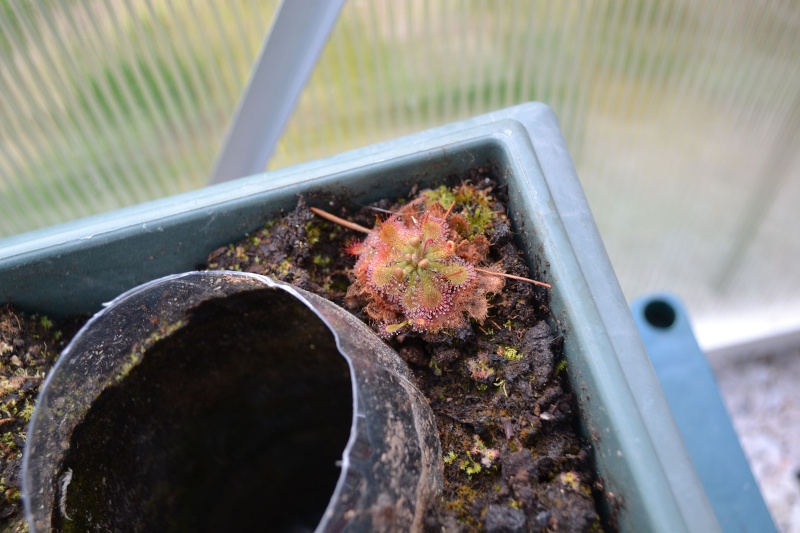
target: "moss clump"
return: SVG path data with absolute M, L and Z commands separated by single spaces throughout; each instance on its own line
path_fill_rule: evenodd
M 313 245 L 317 244 L 320 240 L 322 234 L 322 230 L 320 226 L 313 221 L 310 221 L 306 224 L 305 229 L 309 245 Z
M 519 352 L 516 348 L 509 346 L 499 346 L 497 353 L 504 358 L 510 361 L 518 361 L 523 358 L 523 354 Z
M 20 495 L 21 481 L 20 476 L 23 448 L 26 438 L 27 425 L 32 417 L 36 399 L 44 379 L 70 335 L 78 327 L 78 323 L 57 323 L 45 315 L 27 315 L 7 305 L 0 307 L 0 516 L 4 521 L 2 531 L 18 533 L 28 530 L 22 514 L 22 507 Z M 67 336 L 62 333 L 63 327 L 67 328 Z
M 422 196 L 427 207 L 437 204 L 446 209 L 454 206 L 456 212 L 461 214 L 465 219 L 467 226 L 465 233 L 470 240 L 477 235 L 484 234 L 491 226 L 497 217 L 497 211 L 492 205 L 492 198 L 488 189 L 479 189 L 469 183 L 462 183 L 452 189 L 443 185 L 435 189 L 423 191 Z

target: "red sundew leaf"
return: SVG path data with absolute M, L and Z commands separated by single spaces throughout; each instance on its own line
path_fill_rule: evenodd
M 428 278 L 427 280 L 423 280 L 421 297 L 420 301 L 421 305 L 429 309 L 434 310 L 438 308 L 442 304 L 443 296 L 442 292 L 437 287 L 435 283 L 432 279 Z
M 421 237 L 424 242 L 430 239 L 434 241 L 440 240 L 447 232 L 444 221 L 436 217 L 431 216 L 427 216 L 421 226 L 422 235 Z
M 430 273 L 426 271 L 418 271 L 420 275 L 412 274 L 403 293 L 401 301 L 405 313 L 407 317 L 412 318 L 422 314 L 428 315 L 442 303 L 442 295 L 431 278 Z
M 403 233 L 400 228 L 400 224 L 393 218 L 391 218 L 383 223 L 380 228 L 378 233 L 378 237 L 381 242 L 386 244 L 393 248 L 399 248 L 402 246 L 404 239 Z
M 426 257 L 431 260 L 437 260 L 446 259 L 454 255 L 455 247 L 454 243 L 450 241 L 445 241 L 447 242 L 437 244 L 429 248 L 429 250 L 426 250 Z
M 469 281 L 472 276 L 470 270 L 465 266 L 458 263 L 442 264 L 444 263 L 436 262 L 431 264 L 432 269 L 442 276 L 446 278 L 449 283 L 455 286 L 461 285 Z
M 373 283 L 379 287 L 384 287 L 388 283 L 396 279 L 394 275 L 394 265 L 380 265 L 382 266 L 377 266 L 373 269 L 371 279 L 372 283 Z
M 363 241 L 355 241 L 345 246 L 345 252 L 351 255 L 359 256 L 366 251 L 365 242 Z
M 419 304 L 419 299 L 418 294 L 420 291 L 419 284 L 419 280 L 412 275 L 408 282 L 401 298 L 401 304 L 406 316 L 411 316 Z

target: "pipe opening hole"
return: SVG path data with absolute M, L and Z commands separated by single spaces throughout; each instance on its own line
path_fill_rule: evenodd
M 192 311 L 187 324 L 150 347 L 136 366 L 101 393 L 72 433 L 61 470 L 59 490 L 64 492 L 52 512 L 54 531 L 312 531 L 324 513 L 340 475 L 340 462 L 352 425 L 352 387 L 349 366 L 336 347 L 333 335 L 315 314 L 294 298 L 280 290 L 252 290 L 204 302 Z
M 663 329 L 669 328 L 675 323 L 677 316 L 676 312 L 672 305 L 662 300 L 654 300 L 646 305 L 644 311 L 645 318 L 649 324 L 656 328 Z

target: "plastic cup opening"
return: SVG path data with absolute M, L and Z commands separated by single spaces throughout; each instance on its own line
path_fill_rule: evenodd
M 250 290 L 203 302 L 192 310 L 186 324 L 150 347 L 135 366 L 100 393 L 69 436 L 69 446 L 59 465 L 50 465 L 55 491 L 50 518 L 53 530 L 86 531 L 99 528 L 117 531 L 141 530 L 196 531 L 314 530 L 325 511 L 340 475 L 339 463 L 350 436 L 353 414 L 350 367 L 337 349 L 333 335 L 312 311 L 284 291 Z

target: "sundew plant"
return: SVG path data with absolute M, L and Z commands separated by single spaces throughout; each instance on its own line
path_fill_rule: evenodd
M 456 190 L 458 194 L 447 193 L 445 189 L 426 191 L 370 230 L 350 223 L 314 208 L 315 213 L 368 234 L 365 239 L 350 246 L 348 251 L 358 257 L 353 270 L 353 282 L 348 290 L 346 299 L 352 307 L 363 306 L 367 315 L 378 323 L 380 332 L 386 337 L 408 329 L 423 333 L 436 333 L 445 329 L 453 330 L 467 326 L 471 318 L 483 324 L 488 313 L 490 295 L 501 290 L 506 276 L 545 285 L 539 282 L 506 274 L 496 265 L 483 265 L 488 261 L 489 241 L 485 233 L 496 213 L 488 209 L 487 192 L 462 184 Z M 480 226 L 475 225 L 474 214 L 479 208 L 482 220 Z M 449 207 L 445 208 L 444 201 L 450 201 Z

